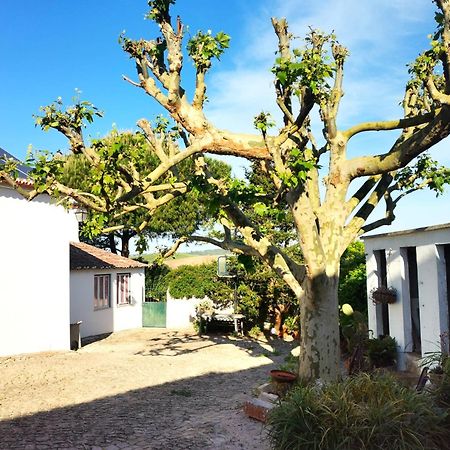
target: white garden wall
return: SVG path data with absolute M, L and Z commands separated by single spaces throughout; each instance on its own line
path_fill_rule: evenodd
M 71 270 L 71 277 L 70 290 L 71 300 L 70 317 L 71 323 L 82 321 L 80 328 L 81 337 L 85 337 L 118 331 L 128 329 L 138 328 L 142 327 L 142 306 L 145 284 L 144 268 L 131 268 L 129 269 L 103 269 Z M 100 275 L 103 274 L 111 274 L 110 308 L 94 310 L 94 275 Z M 130 285 L 131 295 L 131 304 L 123 305 L 117 305 L 117 273 L 131 273 Z
M 178 299 L 172 298 L 169 293 L 167 299 L 166 322 L 166 327 L 173 329 L 181 329 L 190 327 L 194 321 L 196 316 L 196 305 L 204 299 L 191 298 L 189 299 Z
M 59 206 L 51 205 L 47 196 L 41 196 L 29 203 L 14 190 L 0 185 L 0 356 L 24 353 L 54 350 L 69 350 L 69 241 L 78 239 L 78 225 L 74 216 Z

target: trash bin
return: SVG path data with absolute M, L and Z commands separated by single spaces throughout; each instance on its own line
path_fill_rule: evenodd
M 80 326 L 82 323 L 82 321 L 78 321 L 78 322 L 70 324 L 70 346 L 71 350 L 78 350 L 81 346 Z

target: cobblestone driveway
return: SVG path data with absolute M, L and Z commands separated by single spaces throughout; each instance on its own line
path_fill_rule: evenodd
M 52 449 L 57 448 L 102 449 L 255 449 L 262 450 L 268 448 L 263 429 L 260 424 L 246 417 L 242 412 L 242 404 L 256 386 L 267 379 L 268 371 L 283 360 L 284 353 L 274 357 L 270 346 L 259 342 L 218 337 L 199 337 L 190 332 L 176 332 L 158 329 L 145 329 L 118 333 L 82 348 L 79 352 L 52 353 L 0 359 L 0 449 Z

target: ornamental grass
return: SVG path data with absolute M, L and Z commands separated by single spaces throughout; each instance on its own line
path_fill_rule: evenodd
M 412 450 L 416 449 L 439 450 L 450 448 L 450 423 L 448 419 L 448 410 L 436 406 L 433 397 L 424 393 L 420 394 L 402 386 L 390 375 L 361 373 L 342 382 L 321 386 L 300 386 L 292 391 L 288 398 L 270 414 L 268 425 L 269 435 L 274 449 L 285 450 L 338 450 L 367 449 Z

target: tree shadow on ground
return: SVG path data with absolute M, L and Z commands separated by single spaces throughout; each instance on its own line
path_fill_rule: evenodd
M 88 449 L 96 448 L 121 449 L 203 449 L 266 449 L 267 443 L 262 426 L 243 414 L 242 405 L 251 395 L 256 379 L 266 380 L 270 366 L 261 366 L 256 368 L 230 373 L 214 373 L 136 390 L 87 402 L 54 409 L 0 422 L 0 449 L 42 449 L 65 448 Z
M 168 338 L 166 335 L 149 339 L 144 343 L 145 348 L 135 353 L 136 355 L 147 356 L 176 356 L 200 351 L 208 347 L 230 344 L 237 347 L 251 356 L 258 357 L 267 357 L 273 362 L 278 363 L 282 362 L 290 353 L 293 348 L 298 346 L 298 342 L 294 341 L 287 342 L 282 339 L 268 335 L 261 339 L 255 339 L 243 336 L 236 336 L 232 334 L 216 333 L 211 333 L 200 335 L 185 332 L 173 331 Z

